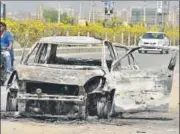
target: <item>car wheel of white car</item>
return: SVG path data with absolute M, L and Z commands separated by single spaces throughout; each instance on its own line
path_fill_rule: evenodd
M 169 52 L 170 51 L 166 50 L 166 54 L 169 54 Z
M 161 49 L 160 54 L 163 54 L 163 50 L 162 51 Z
M 142 53 L 142 50 L 138 50 L 139 53 Z

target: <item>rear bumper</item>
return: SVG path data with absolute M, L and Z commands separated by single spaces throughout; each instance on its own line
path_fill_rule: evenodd
M 54 95 L 41 95 L 33 94 L 29 94 L 25 93 L 27 94 L 18 94 L 18 95 L 17 99 L 20 100 L 30 100 L 45 101 L 58 101 L 69 102 L 73 102 L 80 103 L 80 104 L 84 102 L 84 99 L 85 97 L 81 95 L 79 96 L 70 96 Z

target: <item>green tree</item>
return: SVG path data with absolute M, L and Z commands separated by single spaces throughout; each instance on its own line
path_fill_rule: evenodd
M 50 8 L 51 9 L 45 9 L 43 12 L 43 18 L 44 18 L 46 22 L 57 22 L 58 20 L 58 11 L 54 9 Z
M 63 13 L 62 13 L 60 17 L 61 17 L 61 22 L 65 24 L 74 24 L 74 22 L 75 18 L 72 16 L 67 16 L 69 15 L 65 12 Z
M 58 11 L 54 9 L 50 8 L 51 9 L 45 9 L 43 13 L 43 16 L 46 22 L 58 22 Z M 67 24 L 74 24 L 74 22 L 75 18 L 72 16 L 67 16 L 69 15 L 65 12 L 61 14 L 60 13 L 60 18 L 62 23 Z

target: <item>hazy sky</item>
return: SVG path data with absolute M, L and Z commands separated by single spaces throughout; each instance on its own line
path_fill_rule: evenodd
M 47 7 L 58 8 L 58 1 L 3 1 L 7 6 L 7 12 L 21 12 L 19 11 L 28 12 L 36 12 L 39 5 L 42 4 L 43 4 L 44 7 Z M 140 7 L 144 5 L 144 1 L 115 1 L 115 7 L 118 9 L 126 8 L 131 7 Z M 75 8 L 77 12 L 79 9 L 80 1 L 60 1 L 60 4 L 62 8 L 69 7 Z M 90 7 L 90 1 L 83 1 L 82 11 L 87 12 L 89 12 L 88 11 Z M 156 1 L 146 1 L 147 7 L 155 7 L 156 9 Z M 175 6 L 179 7 L 179 1 L 171 1 L 170 3 L 170 7 L 173 8 Z M 103 2 L 99 1 L 96 1 L 96 8 L 103 8 L 104 6 Z

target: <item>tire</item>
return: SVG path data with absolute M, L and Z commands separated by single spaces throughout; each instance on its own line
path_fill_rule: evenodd
M 18 111 L 17 95 L 17 90 L 15 90 L 11 87 L 11 84 L 17 84 L 17 78 L 13 77 L 14 79 L 11 83 L 7 83 L 10 84 L 10 86 L 8 88 L 9 94 L 8 92 L 7 101 L 6 110 L 9 111 Z
M 105 119 L 109 118 L 110 113 L 112 106 L 112 102 L 105 97 L 101 97 L 97 103 L 97 115 L 99 119 L 102 118 L 107 118 Z
M 14 96 L 13 98 L 10 94 L 12 93 L 8 94 L 7 100 L 6 111 L 12 112 L 13 111 L 17 111 L 17 100 Z
M 163 54 L 163 50 L 162 51 L 161 49 L 160 54 Z
M 143 52 L 147 54 L 147 50 L 146 50 Z
M 142 50 L 138 50 L 139 53 L 142 53 Z
M 169 52 L 170 51 L 166 50 L 166 54 L 169 54 Z

